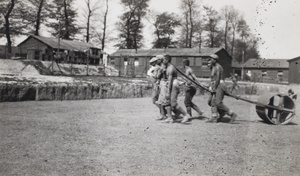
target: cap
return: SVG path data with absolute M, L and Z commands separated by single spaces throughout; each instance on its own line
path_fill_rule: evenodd
M 163 59 L 165 57 L 162 55 L 157 55 L 156 57 L 159 59 Z
M 152 58 L 151 58 L 149 62 L 152 63 L 158 60 L 160 58 L 154 57 Z
M 214 54 L 210 55 L 210 57 L 216 60 L 220 59 L 219 58 L 218 55 Z
M 239 75 L 235 73 L 234 76 L 238 76 Z

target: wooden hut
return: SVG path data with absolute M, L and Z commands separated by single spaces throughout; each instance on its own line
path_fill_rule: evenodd
M 101 49 L 94 46 L 92 44 L 78 41 L 60 39 L 31 35 L 18 45 L 19 49 L 19 53 L 26 54 L 26 59 L 31 60 L 53 61 L 54 60 L 59 63 L 69 63 L 82 64 L 99 65 L 103 65 L 102 54 Z
M 223 67 L 225 72 L 225 77 L 230 77 L 230 73 L 232 72 L 231 64 L 232 58 L 225 49 L 221 48 L 204 48 L 200 50 L 197 48 L 169 48 L 165 49 L 137 49 L 139 50 L 131 49 L 121 49 L 111 54 L 108 60 L 108 64 L 113 66 L 119 70 L 119 76 L 140 77 L 145 77 L 148 69 L 150 68 L 149 64 L 149 60 L 157 55 L 163 55 L 167 54 L 171 56 L 172 62 L 177 68 L 182 69 L 183 67 L 183 59 L 189 59 L 191 68 L 193 69 L 197 77 L 201 77 L 208 78 L 210 75 L 210 70 L 207 65 L 209 59 L 211 54 L 216 54 L 220 57 L 219 62 Z
M 300 56 L 289 60 L 288 59 L 289 67 L 289 72 L 288 79 L 290 84 L 300 84 Z

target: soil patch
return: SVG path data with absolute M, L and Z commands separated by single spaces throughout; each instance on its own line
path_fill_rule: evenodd
M 225 98 L 225 103 L 239 115 L 235 124 L 228 124 L 226 120 L 216 124 L 206 124 L 204 118 L 210 116 L 210 109 L 207 104 L 207 96 L 196 96 L 194 101 L 204 112 L 204 117 L 200 117 L 194 112 L 194 119 L 186 125 L 178 123 L 170 124 L 165 124 L 155 120 L 159 110 L 151 102 L 151 98 L 121 99 L 110 99 L 78 101 L 34 101 L 9 103 L 9 102 L 0 103 L 1 114 L 0 119 L 1 140 L 0 145 L 1 156 L 0 161 L 0 175 L 99 175 L 113 176 L 118 175 L 205 175 L 210 176 L 221 175 L 240 175 L 244 176 L 257 175 L 270 175 L 274 176 L 291 175 L 298 175 L 300 171 L 300 137 L 299 118 L 295 118 L 289 125 L 271 125 L 261 122 L 255 111 L 254 105 L 230 98 Z M 179 102 L 182 107 L 184 99 L 180 96 Z M 251 99 L 256 100 L 257 96 L 250 96 Z

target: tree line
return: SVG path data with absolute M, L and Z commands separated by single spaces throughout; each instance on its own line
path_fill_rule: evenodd
M 84 0 L 84 5 L 78 9 L 74 8 L 75 0 L 1 0 L 0 9 L 1 16 L 0 19 L 0 37 L 5 37 L 7 41 L 8 53 L 11 53 L 11 48 L 13 41 L 12 36 L 26 35 L 33 34 L 39 36 L 44 32 L 49 32 L 52 36 L 68 40 L 72 40 L 80 38 L 84 38 L 85 42 L 101 43 L 102 50 L 105 46 L 105 40 L 107 39 L 106 32 L 107 32 L 106 27 L 108 11 L 108 0 Z M 82 13 L 78 14 L 81 8 Z M 77 18 L 81 16 L 80 20 Z M 92 39 L 95 41 L 90 41 Z
M 115 46 L 119 48 L 136 49 L 143 47 L 143 42 L 145 23 L 150 23 L 153 28 L 153 39 L 152 48 L 164 48 L 221 47 L 225 48 L 234 59 L 241 62 L 243 58 L 246 60 L 250 58 L 259 58 L 258 47 L 258 39 L 253 35 L 249 26 L 240 11 L 229 5 L 224 6 L 218 11 L 211 6 L 206 6 L 201 3 L 201 0 L 181 0 L 178 14 L 166 12 L 159 13 L 154 10 L 149 9 L 149 4 L 150 0 L 118 0 L 123 8 L 122 14 L 118 17 L 118 21 L 115 25 L 118 35 Z M 103 51 L 108 41 L 113 40 L 112 35 L 108 30 L 109 0 L 84 0 L 84 5 L 75 10 L 74 6 L 75 0 L 1 0 L 0 9 L 1 16 L 0 21 L 0 37 L 6 37 L 8 48 L 8 52 L 11 52 L 12 36 L 25 35 L 32 34 L 37 35 L 41 35 L 44 29 L 53 36 L 71 40 L 80 38 L 86 42 L 90 42 L 94 44 L 101 45 Z M 80 9 L 82 13 L 78 13 Z

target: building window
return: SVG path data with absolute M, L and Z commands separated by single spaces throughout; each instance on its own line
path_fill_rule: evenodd
M 209 62 L 210 58 L 202 58 L 202 64 L 203 66 L 207 66 Z
M 267 75 L 267 71 L 266 70 L 262 70 L 262 77 L 266 77 Z
M 40 51 L 39 50 L 35 50 L 34 60 L 35 58 L 35 60 L 39 60 L 40 55 Z
M 189 63 L 190 61 L 190 66 L 195 66 L 194 61 L 194 57 L 188 57 Z
M 202 58 L 200 57 L 196 57 L 195 60 L 195 66 L 202 66 Z
M 92 53 L 92 55 L 96 55 L 95 56 L 97 55 L 98 57 L 98 49 L 91 49 Z
M 139 58 L 135 58 L 134 64 L 135 66 L 139 66 Z
M 277 77 L 280 82 L 283 81 L 283 71 L 278 71 L 277 76 Z
M 40 55 L 40 51 L 36 50 L 35 53 L 35 57 L 34 55 L 35 60 L 39 60 Z
M 115 65 L 115 58 L 111 58 L 110 60 L 110 64 L 113 65 Z
M 94 49 L 93 55 L 95 55 L 99 56 L 101 52 L 101 50 L 99 49 Z

